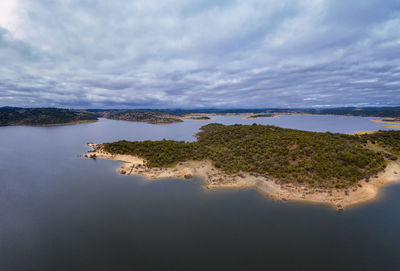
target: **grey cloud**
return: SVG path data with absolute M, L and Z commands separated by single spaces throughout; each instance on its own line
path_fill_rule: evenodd
M 58 2 L 42 0 L 16 0 L 19 4 L 19 27 L 7 29 L 0 25 L 0 106 L 122 107 L 280 107 L 400 105 L 400 56 L 400 5 L 398 1 L 359 0 L 348 2 L 330 0 L 320 1 L 211 1 L 157 0 L 139 1 L 71 0 Z

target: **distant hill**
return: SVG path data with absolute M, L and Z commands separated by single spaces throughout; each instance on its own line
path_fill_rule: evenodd
M 109 119 L 120 120 L 131 121 L 142 122 L 146 122 L 152 124 L 169 124 L 177 122 L 182 122 L 182 120 L 175 115 L 160 111 L 136 110 L 107 110 L 103 111 L 97 110 L 93 111 L 88 109 L 89 112 L 95 112 L 99 117 L 103 117 Z
M 152 124 L 169 124 L 178 122 L 182 122 L 182 117 L 191 114 L 216 114 L 220 115 L 229 114 L 240 114 L 245 113 L 258 114 L 254 117 L 266 116 L 271 117 L 277 114 L 301 114 L 324 115 L 340 115 L 353 116 L 376 117 L 393 118 L 395 121 L 400 120 L 400 107 L 379 107 L 357 108 L 304 109 L 284 109 L 280 108 L 274 109 L 112 109 L 108 110 L 102 109 L 75 110 L 71 109 L 47 108 L 29 108 L 7 107 L 0 107 L 0 126 L 17 125 L 51 125 L 77 123 L 95 121 L 100 117 L 109 119 L 130 121 L 145 122 Z
M 340 108 L 318 109 L 274 109 L 266 110 L 266 112 L 275 113 L 301 113 L 321 115 L 343 115 L 354 116 L 377 117 L 387 117 L 400 118 L 400 107 L 366 107 L 364 108 Z
M 96 115 L 92 113 L 82 110 L 59 109 L 57 108 L 24 108 L 6 107 L 2 107 L 0 110 L 0 126 L 19 125 L 34 125 L 32 126 L 48 125 L 69 124 L 96 121 L 97 119 Z
M 230 109 L 198 109 L 138 109 L 126 110 L 116 109 L 110 110 L 92 109 L 86 111 L 100 113 L 111 112 L 118 115 L 123 112 L 140 113 L 152 113 L 160 115 L 183 116 L 190 114 L 240 114 L 244 113 L 259 114 L 270 114 L 267 116 L 274 116 L 271 114 L 302 114 L 325 115 L 341 115 L 354 116 L 377 117 L 383 117 L 400 118 L 400 107 L 365 107 L 361 108 L 351 107 L 346 107 L 342 108 L 298 108 L 294 109 L 288 108 L 270 108 L 244 109 L 236 108 Z

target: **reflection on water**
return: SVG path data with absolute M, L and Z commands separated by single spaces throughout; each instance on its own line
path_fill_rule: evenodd
M 87 150 L 86 142 L 102 142 L 122 139 L 133 140 L 158 139 L 195 140 L 192 136 L 203 124 L 214 122 L 250 124 L 254 122 L 307 130 L 352 133 L 352 132 L 379 129 L 379 124 L 367 118 L 322 116 L 290 116 L 278 118 L 245 120 L 240 117 L 216 117 L 210 121 L 187 121 L 170 125 L 152 125 L 141 123 L 105 120 L 90 124 L 50 127 L 0 127 L 0 270 L 8 271 L 23 270 L 236 270 L 400 270 L 400 215 L 400 185 L 392 185 L 385 187 L 379 200 L 342 212 L 337 212 L 325 206 L 273 201 L 252 190 L 226 190 L 202 191 L 200 179 L 190 181 L 167 179 L 149 182 L 138 176 L 123 176 L 116 173 L 119 162 L 114 161 L 82 159 L 77 156 Z

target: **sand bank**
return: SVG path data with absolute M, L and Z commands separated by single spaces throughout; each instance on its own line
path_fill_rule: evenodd
M 384 119 L 375 119 L 372 121 L 384 124 L 387 124 L 382 126 L 384 127 L 392 128 L 396 129 L 400 129 L 400 121 L 396 121 L 395 119 L 391 118 L 388 118 Z
M 372 134 L 377 132 L 379 131 L 360 131 L 352 134 L 355 135 L 359 135 L 368 134 Z
M 392 128 L 399 129 L 400 129 L 400 124 L 398 125 L 384 125 L 384 127 Z
M 102 158 L 120 161 L 125 163 L 118 170 L 118 172 L 125 175 L 140 174 L 148 179 L 171 178 L 176 178 L 189 179 L 195 176 L 199 177 L 205 181 L 205 187 L 210 189 L 223 188 L 245 188 L 256 189 L 265 195 L 280 200 L 300 201 L 304 202 L 326 204 L 338 209 L 343 209 L 357 204 L 366 202 L 375 199 L 378 195 L 380 187 L 388 183 L 393 182 L 400 181 L 400 162 L 390 162 L 385 170 L 373 177 L 361 181 L 355 186 L 344 189 L 317 188 L 309 185 L 288 184 L 272 177 L 256 173 L 249 173 L 227 174 L 214 167 L 210 161 L 188 161 L 179 163 L 175 166 L 170 168 L 149 168 L 144 159 L 129 155 L 115 155 L 104 151 L 101 144 L 87 143 L 93 150 L 82 156 L 90 158 Z

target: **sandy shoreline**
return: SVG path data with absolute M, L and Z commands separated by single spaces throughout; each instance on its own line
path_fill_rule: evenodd
M 392 118 L 385 118 L 388 119 L 393 120 L 393 121 L 386 121 L 383 119 L 378 119 L 372 120 L 375 122 L 384 124 L 386 124 L 381 127 L 384 127 L 398 129 L 400 129 L 400 122 L 398 121 L 394 121 L 395 120 Z
M 199 177 L 205 181 L 205 187 L 209 189 L 224 188 L 245 188 L 256 189 L 263 194 L 278 200 L 287 201 L 296 201 L 313 203 L 326 204 L 338 209 L 342 209 L 372 200 L 378 196 L 380 187 L 388 183 L 400 181 L 400 163 L 391 161 L 384 171 L 369 179 L 360 181 L 357 185 L 344 189 L 337 189 L 319 188 L 306 185 L 288 184 L 271 177 L 256 173 L 249 173 L 227 174 L 219 170 L 212 165 L 210 161 L 189 161 L 178 163 L 175 167 L 169 168 L 150 168 L 146 166 L 146 161 L 141 158 L 129 155 L 114 155 L 104 151 L 101 144 L 87 143 L 93 150 L 81 156 L 89 158 L 101 158 L 125 162 L 118 170 L 119 173 L 126 175 L 138 174 L 143 176 L 150 180 L 164 178 L 176 178 L 189 179 L 195 176 Z

